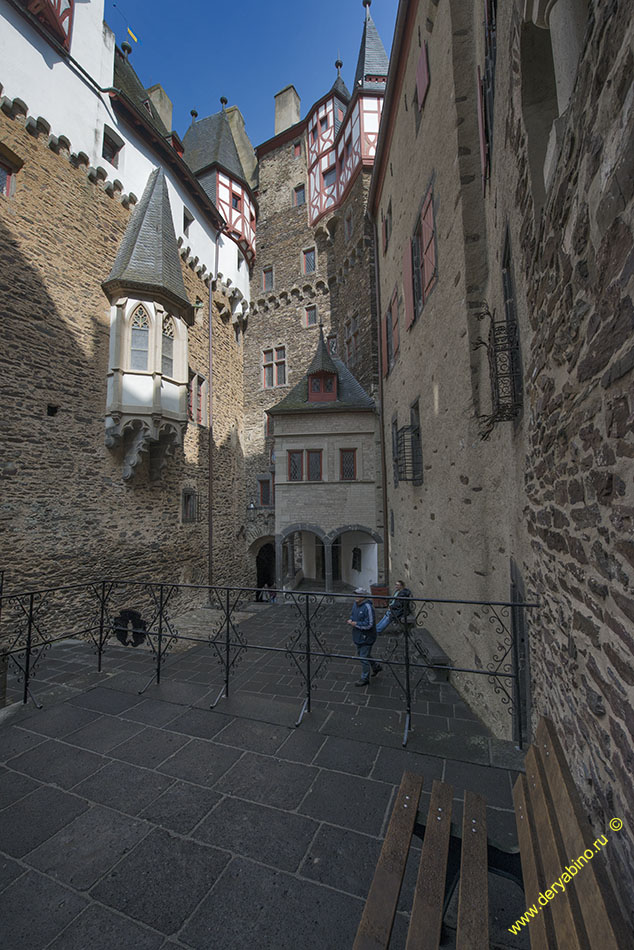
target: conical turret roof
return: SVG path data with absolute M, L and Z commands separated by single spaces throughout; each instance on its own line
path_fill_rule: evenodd
M 368 81 L 366 77 L 388 77 L 389 60 L 375 24 L 369 12 L 369 4 L 366 4 L 366 17 L 355 76 L 354 85 L 355 90 L 360 87 L 364 89 L 376 89 L 377 83 Z
M 185 290 L 165 176 L 162 168 L 155 168 L 150 175 L 141 200 L 133 212 L 123 237 L 110 274 L 102 286 L 108 296 L 131 294 L 149 296 L 189 323 L 193 322 L 193 310 Z

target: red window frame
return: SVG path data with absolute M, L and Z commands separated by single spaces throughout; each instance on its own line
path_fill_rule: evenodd
M 340 481 L 355 481 L 357 477 L 356 454 L 356 448 L 351 449 L 340 449 Z M 344 478 L 344 456 L 348 455 L 352 455 L 353 471 L 353 478 Z
M 259 478 L 259 487 L 260 507 L 271 507 L 272 503 L 272 489 L 271 480 L 266 478 Z
M 299 143 L 295 143 L 294 146 L 294 158 L 299 158 L 301 155 L 301 144 Z
M 275 384 L 274 369 L 274 352 L 272 348 L 263 351 L 262 363 L 263 369 L 263 388 L 267 389 L 274 388 Z M 267 370 L 270 370 L 270 382 L 267 382 Z
M 288 450 L 287 455 L 287 469 L 288 481 L 298 482 L 303 481 L 303 450 Z M 291 467 L 292 457 L 299 457 L 299 478 L 291 478 Z
M 429 70 L 427 46 L 426 42 L 423 42 L 420 51 L 416 72 L 416 86 L 419 112 L 422 109 L 427 95 L 430 80 L 429 75 Z
M 320 118 L 319 123 L 320 121 L 320 132 L 324 132 L 328 129 L 329 125 L 329 118 L 327 114 Z
M 328 168 L 324 171 L 322 171 L 322 182 L 323 188 L 329 188 L 336 184 L 336 164 L 333 164 Z M 328 182 L 326 180 L 326 175 L 332 175 L 332 181 Z
M 232 191 L 231 196 L 231 205 L 233 210 L 242 211 L 242 197 L 236 193 Z
M 306 249 L 302 251 L 303 274 L 312 274 L 316 272 L 316 249 L 313 245 L 313 247 Z M 310 254 L 313 256 L 312 262 L 313 264 L 312 269 L 308 270 L 307 267 L 307 261 Z
M 322 472 L 322 449 L 318 450 L 306 450 L 307 459 L 306 461 L 307 473 L 307 481 L 323 481 Z M 311 477 L 311 458 L 318 457 L 319 469 L 319 474 L 317 478 Z

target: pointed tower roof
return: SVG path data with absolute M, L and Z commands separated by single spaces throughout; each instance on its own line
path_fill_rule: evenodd
M 193 172 L 197 174 L 212 164 L 220 164 L 231 174 L 240 179 L 246 180 L 245 172 L 240 159 L 229 120 L 224 109 L 222 111 L 192 123 L 183 137 L 183 143 L 185 150 L 185 160 Z
M 316 352 L 310 365 L 303 377 L 284 399 L 267 411 L 273 415 L 287 413 L 325 411 L 349 411 L 353 410 L 372 411 L 376 408 L 374 402 L 342 361 L 331 355 L 325 342 L 322 327 L 320 327 L 320 337 Z M 334 373 L 337 377 L 337 399 L 325 402 L 311 402 L 308 398 L 308 378 L 315 373 Z
M 378 84 L 374 82 L 368 82 L 366 78 L 379 76 L 387 78 L 389 66 L 389 59 L 370 13 L 371 0 L 363 0 L 366 11 L 366 16 L 354 83 L 354 88 L 376 89 Z M 384 84 L 380 84 L 382 89 Z
M 162 168 L 155 168 L 150 175 L 141 200 L 133 212 L 123 237 L 109 277 L 101 286 L 109 297 L 133 293 L 150 297 L 191 324 L 193 320 L 193 310 L 185 290 L 165 176 Z

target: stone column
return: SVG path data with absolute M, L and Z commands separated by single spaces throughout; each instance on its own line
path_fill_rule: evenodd
M 331 540 L 324 538 L 323 542 L 324 548 L 324 561 L 325 583 L 325 592 L 332 592 L 333 588 L 332 565 L 332 544 Z
M 275 584 L 276 588 L 281 590 L 283 586 L 283 574 L 282 576 L 283 568 L 282 566 L 283 562 L 283 542 L 280 535 L 275 535 L 275 561 L 276 579 Z

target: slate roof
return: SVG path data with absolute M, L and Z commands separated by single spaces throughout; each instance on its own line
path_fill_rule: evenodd
M 229 173 L 246 182 L 246 175 L 238 154 L 230 124 L 224 111 L 222 111 L 192 123 L 183 137 L 183 145 L 185 150 L 184 159 L 195 175 L 211 164 L 221 164 Z
M 168 137 L 171 131 L 166 128 L 150 99 L 147 91 L 141 82 L 129 61 L 120 50 L 116 47 L 114 62 L 114 73 L 113 84 L 116 89 L 120 89 L 137 107 L 145 112 L 159 134 L 163 137 Z
M 110 274 L 102 286 L 105 292 L 112 297 L 118 292 L 148 295 L 191 324 L 193 320 L 193 310 L 186 293 L 182 273 L 165 176 L 162 168 L 155 168 L 150 175 L 142 197 L 131 216 Z
M 343 80 L 339 74 L 330 90 L 330 92 L 338 95 L 340 99 L 347 103 L 350 101 L 351 96 Z
M 320 330 L 320 339 L 316 353 L 306 373 L 296 386 L 278 403 L 267 411 L 273 415 L 289 413 L 322 411 L 323 412 L 360 410 L 375 411 L 375 402 L 366 392 L 343 362 L 330 354 L 324 340 L 323 330 Z M 327 402 L 308 402 L 308 377 L 317 372 L 334 372 L 337 376 L 337 400 Z
M 365 76 L 387 76 L 389 67 L 389 60 L 376 27 L 367 7 L 366 17 L 354 82 L 354 88 L 373 89 L 380 87 L 375 83 L 369 83 L 365 80 Z M 382 83 L 380 88 L 385 88 Z

